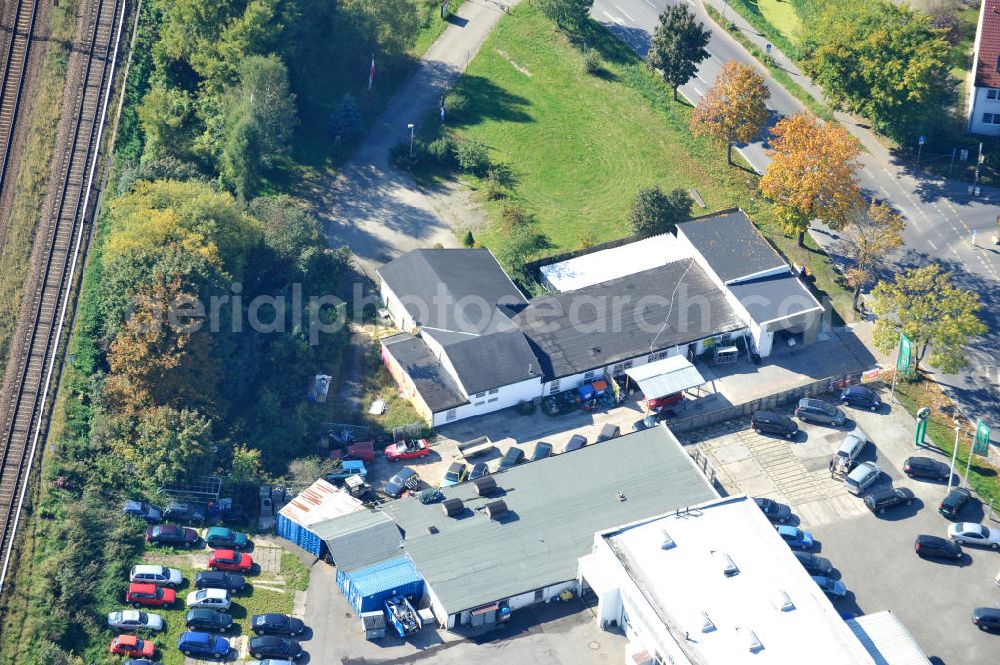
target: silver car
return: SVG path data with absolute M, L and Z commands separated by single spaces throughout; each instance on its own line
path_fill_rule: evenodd
M 189 608 L 228 609 L 231 603 L 230 595 L 227 590 L 211 588 L 207 588 L 189 593 L 186 598 L 186 604 Z
M 962 522 L 949 525 L 948 534 L 949 538 L 959 545 L 973 545 L 989 547 L 995 550 L 1000 549 L 1000 529 L 987 527 L 978 523 Z
M 142 611 L 129 609 L 116 612 L 112 612 L 108 614 L 108 624 L 111 628 L 124 631 L 135 631 L 140 630 L 161 631 L 164 627 L 164 621 L 160 615 L 153 613 L 149 613 Z
M 878 480 L 882 472 L 881 468 L 873 462 L 869 461 L 863 463 L 858 466 L 845 478 L 844 483 L 848 492 L 857 496 L 861 496 L 866 490 Z
M 179 570 L 165 567 L 160 565 L 151 565 L 141 564 L 132 567 L 130 574 L 130 582 L 135 583 L 160 585 L 172 588 L 180 586 L 183 581 L 182 575 Z

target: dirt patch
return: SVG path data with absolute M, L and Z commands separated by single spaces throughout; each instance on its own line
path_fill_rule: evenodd
M 518 71 L 524 75 L 528 77 L 533 77 L 532 73 L 525 67 L 521 65 L 516 62 L 503 50 L 495 49 L 496 52 L 513 67 Z

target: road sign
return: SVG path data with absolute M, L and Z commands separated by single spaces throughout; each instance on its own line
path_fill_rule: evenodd
M 960 161 L 964 161 L 963 162 L 968 160 L 969 153 L 968 149 L 962 149 L 959 154 L 960 158 Z
M 928 421 L 925 418 L 917 421 L 914 444 L 915 448 L 918 448 L 923 445 Z
M 991 429 L 984 421 L 980 420 L 977 423 L 973 447 L 973 453 L 982 456 L 987 456 L 990 439 Z
M 897 360 L 897 370 L 905 373 L 909 370 L 911 363 L 911 342 L 905 334 L 901 333 L 900 336 L 899 348 Z
M 918 144 L 921 146 L 925 144 L 926 142 L 926 136 L 922 135 L 920 135 L 918 140 Z
M 771 43 L 767 43 L 766 46 L 766 53 L 769 54 L 770 54 L 772 49 L 772 45 Z

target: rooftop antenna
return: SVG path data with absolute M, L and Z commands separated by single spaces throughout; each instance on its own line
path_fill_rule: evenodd
M 665 330 L 668 324 L 670 315 L 674 304 L 674 299 L 677 291 L 681 283 L 691 268 L 694 264 L 694 260 L 691 259 L 688 266 L 676 284 L 672 293 L 667 313 L 665 316 L 663 325 L 651 342 L 649 349 L 649 354 L 653 353 L 655 344 L 659 337 Z

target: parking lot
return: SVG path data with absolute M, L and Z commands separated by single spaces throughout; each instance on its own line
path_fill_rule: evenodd
M 936 509 L 946 492 L 945 484 L 908 478 L 899 471 L 905 458 L 915 454 L 950 461 L 933 447 L 915 451 L 913 444 L 914 420 L 901 408 L 884 405 L 878 414 L 844 407 L 851 422 L 839 429 L 799 423 L 801 430 L 794 441 L 753 432 L 748 421 L 727 423 L 681 438 L 685 443 L 696 444 L 715 467 L 719 480 L 728 492 L 770 497 L 790 505 L 795 514 L 792 523 L 813 534 L 817 542 L 816 552 L 830 559 L 850 593 L 835 603 L 839 611 L 862 614 L 888 609 L 897 614 L 933 662 L 960 665 L 984 665 L 998 662 L 1000 637 L 982 632 L 970 622 L 973 607 L 996 606 L 1000 594 L 994 580 L 1000 567 L 1000 553 L 966 546 L 964 559 L 954 565 L 917 558 L 912 544 L 919 533 L 946 537 L 949 523 Z M 884 473 L 875 487 L 891 484 L 912 489 L 917 500 L 910 506 L 898 506 L 877 517 L 865 507 L 862 499 L 848 494 L 841 481 L 831 478 L 828 463 L 843 437 L 857 423 L 876 445 L 867 447 L 860 459 L 876 461 Z M 964 507 L 958 519 L 1000 528 L 977 500 Z

